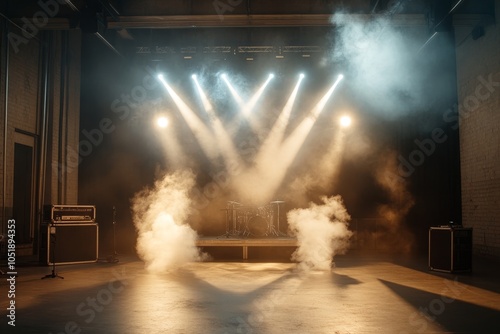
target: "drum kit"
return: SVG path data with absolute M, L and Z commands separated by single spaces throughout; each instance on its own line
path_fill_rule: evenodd
M 244 237 L 272 237 L 287 236 L 280 231 L 280 208 L 284 201 L 277 200 L 263 206 L 247 206 L 235 201 L 228 201 L 225 211 L 226 211 L 226 233 L 222 236 L 229 237 L 239 236 Z

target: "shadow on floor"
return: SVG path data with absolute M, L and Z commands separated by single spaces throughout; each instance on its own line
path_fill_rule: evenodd
M 460 300 L 460 290 L 448 291 L 442 295 L 436 294 L 391 282 L 378 279 L 387 287 L 415 308 L 415 312 L 409 316 L 409 323 L 416 333 L 422 333 L 426 331 L 430 323 L 434 322 L 440 325 L 448 331 L 454 333 L 464 332 L 469 333 L 500 333 L 500 312 L 495 310 L 466 302 Z

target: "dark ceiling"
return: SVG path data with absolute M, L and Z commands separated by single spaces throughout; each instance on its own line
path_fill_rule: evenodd
M 332 31 L 335 23 L 332 19 L 332 13 L 364 20 L 380 17 L 388 18 L 402 29 L 413 27 L 428 29 L 430 35 L 432 31 L 442 29 L 451 24 L 452 15 L 467 14 L 477 20 L 478 16 L 490 14 L 495 10 L 493 0 L 355 0 L 348 1 L 336 0 L 173 0 L 166 1 L 150 0 L 45 0 L 6 0 L 0 6 L 1 15 L 9 20 L 12 31 L 24 27 L 26 19 L 37 24 L 40 29 L 80 29 L 87 34 L 95 34 L 102 42 L 116 53 L 127 56 L 131 54 L 152 60 L 171 54 L 182 56 L 191 53 L 218 54 L 230 53 L 235 54 L 248 52 L 250 47 L 252 53 L 266 53 L 278 54 L 282 52 L 309 53 L 318 52 L 330 41 L 325 34 Z M 212 33 L 212 29 L 218 29 L 217 34 Z

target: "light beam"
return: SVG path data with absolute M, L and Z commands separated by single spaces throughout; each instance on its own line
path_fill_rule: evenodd
M 233 168 L 242 164 L 241 160 L 233 144 L 222 123 L 216 114 L 211 103 L 202 88 L 199 82 L 195 76 L 193 79 L 197 88 L 199 94 L 205 111 L 208 114 L 210 123 L 212 125 L 217 142 L 220 147 L 220 152 L 225 161 L 226 166 Z
M 268 136 L 262 145 L 255 160 L 255 165 L 248 169 L 238 177 L 235 183 L 236 191 L 241 199 L 254 204 L 256 199 L 264 202 L 269 200 L 274 196 L 274 192 L 280 184 L 286 172 L 287 168 L 283 168 L 280 160 L 280 144 L 283 138 L 285 130 L 288 124 L 289 117 L 298 93 L 303 77 L 299 78 L 283 109 Z
M 334 83 L 321 99 L 314 107 L 309 114 L 297 127 L 290 136 L 286 138 L 273 158 L 274 163 L 272 167 L 280 173 L 274 173 L 273 178 L 268 180 L 270 188 L 272 185 L 274 192 L 278 189 L 284 178 L 289 167 L 292 163 L 303 144 L 319 115 L 324 108 L 327 102 L 342 79 L 343 75 L 339 75 Z
M 243 113 L 245 116 L 249 115 L 255 106 L 257 102 L 263 93 L 265 89 L 269 83 L 274 77 L 274 74 L 270 73 L 266 81 L 264 83 L 259 89 L 252 97 L 249 101 L 244 107 L 243 109 Z
M 170 86 L 165 79 L 163 75 L 159 75 L 158 78 L 162 83 L 167 90 L 169 94 L 178 108 L 180 112 L 186 121 L 191 130 L 193 134 L 196 138 L 200 146 L 209 159 L 216 159 L 219 154 L 217 150 L 217 145 L 215 145 L 213 136 L 205 125 L 200 119 L 194 112 Z
M 238 93 L 232 85 L 229 80 L 226 74 L 227 73 L 223 73 L 222 72 L 221 77 L 226 84 L 232 95 L 236 101 L 240 108 L 244 105 L 244 103 L 242 99 Z

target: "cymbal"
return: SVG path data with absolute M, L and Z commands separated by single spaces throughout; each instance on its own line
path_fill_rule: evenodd
M 276 201 L 269 202 L 274 204 L 275 203 L 279 203 L 277 204 L 281 203 L 285 203 L 285 201 L 278 200 Z
M 238 205 L 242 205 L 242 204 L 235 201 L 228 201 L 229 204 Z

